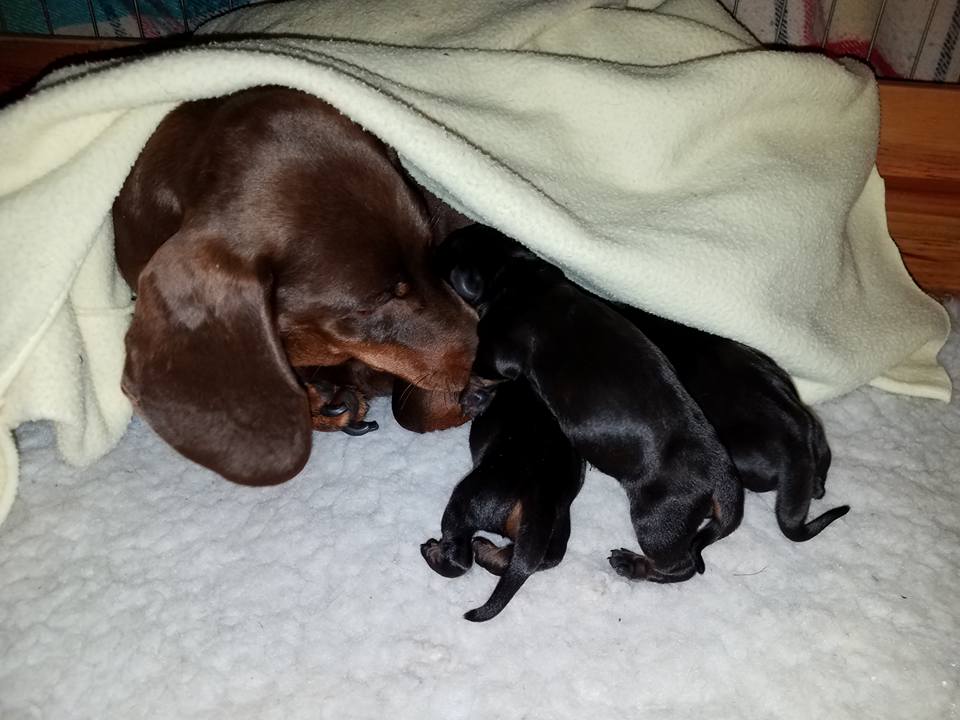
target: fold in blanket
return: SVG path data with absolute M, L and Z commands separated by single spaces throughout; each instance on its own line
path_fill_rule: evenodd
M 13 501 L 17 461 L 7 433 L 25 420 L 53 420 L 61 452 L 70 463 L 88 463 L 109 450 L 124 431 L 131 410 L 118 385 L 131 298 L 113 263 L 110 206 L 140 149 L 163 116 L 181 102 L 265 84 L 280 84 L 322 96 L 395 148 L 420 182 L 459 209 L 520 239 L 591 289 L 677 320 L 742 340 L 772 355 L 792 373 L 808 402 L 836 396 L 867 382 L 899 392 L 947 400 L 951 385 L 935 358 L 948 333 L 947 314 L 912 283 L 885 228 L 882 183 L 873 166 L 879 116 L 875 84 L 866 68 L 810 56 L 762 51 L 718 4 L 696 0 L 639 3 L 475 1 L 464 3 L 388 0 L 366 3 L 309 1 L 250 7 L 209 24 L 209 33 L 276 33 L 275 37 L 218 42 L 131 61 L 91 64 L 59 72 L 0 116 L 0 427 L 0 519 Z

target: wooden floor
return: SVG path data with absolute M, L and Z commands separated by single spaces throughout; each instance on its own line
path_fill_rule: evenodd
M 887 184 L 888 222 L 891 234 L 897 242 L 908 268 L 921 287 L 932 293 L 960 295 L 960 86 L 880 81 L 881 133 L 877 165 Z M 114 40 L 31 38 L 0 35 L 0 93 L 7 93 L 7 100 L 16 98 L 34 78 L 52 63 L 92 52 L 137 52 L 138 41 Z

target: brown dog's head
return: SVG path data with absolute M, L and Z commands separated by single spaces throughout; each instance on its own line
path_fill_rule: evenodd
M 282 482 L 300 471 L 310 452 L 311 427 L 307 397 L 290 366 L 328 366 L 354 359 L 429 390 L 453 391 L 467 383 L 476 343 L 475 315 L 429 267 L 430 231 L 426 208 L 380 142 L 320 100 L 288 89 L 262 88 L 183 106 L 167 117 L 146 147 L 113 208 L 118 260 L 127 279 L 135 278 L 138 296 L 128 336 L 123 388 L 156 432 L 186 456 L 237 482 L 260 485 Z

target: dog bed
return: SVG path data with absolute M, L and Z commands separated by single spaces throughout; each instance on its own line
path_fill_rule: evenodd
M 615 575 L 604 558 L 612 547 L 635 547 L 625 496 L 615 481 L 592 470 L 572 510 L 572 534 L 566 560 L 555 569 L 534 575 L 499 617 L 479 626 L 459 616 L 487 599 L 496 579 L 478 568 L 453 581 L 432 573 L 419 555 L 419 542 L 437 534 L 448 494 L 469 464 L 466 428 L 417 437 L 396 426 L 384 402 L 373 405 L 383 429 L 365 437 L 323 436 L 302 476 L 281 487 L 240 489 L 181 458 L 137 420 L 113 452 L 90 469 L 78 470 L 58 460 L 47 426 L 26 424 L 17 435 L 23 452 L 22 491 L 0 538 L 0 718 L 151 718 L 472 720 L 478 718 L 690 720 L 706 711 L 717 718 L 871 720 L 957 717 L 960 694 L 957 648 L 960 582 L 960 397 L 947 404 L 893 395 L 868 387 L 818 406 L 835 454 L 826 494 L 813 511 L 848 501 L 853 510 L 809 543 L 792 544 L 779 534 L 771 494 L 748 495 L 742 528 L 705 551 L 706 573 L 676 587 L 629 582 Z M 960 337 L 954 332 L 941 356 L 954 379 L 960 377 Z

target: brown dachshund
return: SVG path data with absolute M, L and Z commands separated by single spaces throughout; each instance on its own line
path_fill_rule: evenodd
M 265 87 L 181 105 L 163 120 L 136 162 L 113 207 L 117 263 L 138 297 L 127 337 L 123 387 L 137 409 L 160 436 L 187 457 L 238 483 L 257 485 L 281 483 L 298 473 L 310 455 L 311 429 L 364 428 L 367 396 L 397 392 L 394 407 L 404 425 L 420 430 L 440 429 L 465 420 L 456 409 L 457 391 L 467 382 L 476 344 L 476 315 L 429 267 L 434 224 L 446 229 L 447 221 L 431 217 L 427 205 L 401 169 L 395 153 L 329 105 L 311 95 L 283 88 Z

